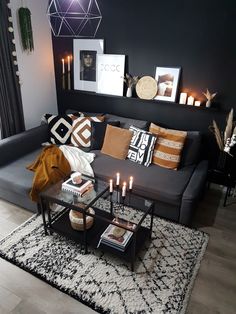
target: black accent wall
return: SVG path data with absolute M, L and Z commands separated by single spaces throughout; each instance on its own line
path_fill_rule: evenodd
M 208 133 L 208 126 L 214 117 L 222 125 L 224 124 L 225 114 L 232 107 L 236 108 L 235 94 L 236 50 L 235 30 L 236 26 L 236 2 L 232 0 L 171 0 L 167 1 L 153 0 L 144 1 L 136 0 L 98 0 L 103 18 L 99 29 L 95 38 L 105 38 L 105 53 L 123 54 L 127 56 L 126 62 L 127 72 L 136 75 L 154 75 L 156 66 L 182 66 L 182 74 L 180 82 L 180 90 L 188 92 L 198 99 L 204 100 L 202 93 L 207 88 L 213 92 L 218 92 L 214 109 L 191 108 L 175 104 L 153 101 L 98 95 L 91 93 L 72 91 L 61 91 L 61 58 L 73 52 L 73 38 L 53 37 L 53 44 L 59 111 L 63 111 L 68 108 L 97 112 L 109 112 L 139 118 L 144 118 L 173 128 L 199 130 Z

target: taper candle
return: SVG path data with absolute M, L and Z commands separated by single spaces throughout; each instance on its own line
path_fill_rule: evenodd
M 120 173 L 117 173 L 116 176 L 116 185 L 119 186 L 120 180 Z
M 62 59 L 62 74 L 66 73 L 65 72 L 65 61 L 66 60 Z
M 129 190 L 132 190 L 133 182 L 133 177 L 131 176 L 129 180 Z
M 124 182 L 122 188 L 122 197 L 125 197 L 126 195 L 126 182 Z
M 70 56 L 67 57 L 68 65 L 68 72 L 70 72 Z
M 109 184 L 109 192 L 112 193 L 113 193 L 113 181 L 114 180 L 110 179 Z

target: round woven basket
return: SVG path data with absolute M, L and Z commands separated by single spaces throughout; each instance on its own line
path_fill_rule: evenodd
M 69 214 L 69 218 L 71 223 L 71 227 L 75 230 L 79 231 L 83 231 L 84 230 L 83 221 L 83 214 L 80 212 L 72 210 L 70 210 Z M 92 227 L 94 220 L 94 218 L 90 216 L 86 216 L 86 230 Z M 90 207 L 87 211 L 91 214 L 95 215 L 94 209 Z

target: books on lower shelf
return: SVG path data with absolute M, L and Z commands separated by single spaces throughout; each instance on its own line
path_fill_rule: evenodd
M 128 227 L 134 230 L 136 225 L 133 223 L 119 219 L 119 226 L 114 225 L 110 224 L 101 235 L 100 240 L 97 247 L 99 247 L 101 243 L 111 247 L 112 247 L 123 252 L 124 252 L 132 237 L 133 233 L 134 232 L 122 228 L 122 225 L 130 226 Z M 117 221 L 113 218 L 113 222 Z
M 82 178 L 82 182 L 79 184 L 77 184 L 73 183 L 71 178 L 69 178 L 69 179 L 62 183 L 62 190 L 71 192 L 75 194 L 80 196 L 90 189 L 93 185 L 92 180 L 87 180 Z

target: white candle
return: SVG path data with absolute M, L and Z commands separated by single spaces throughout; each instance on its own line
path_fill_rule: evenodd
M 193 105 L 194 103 L 194 97 L 190 96 L 189 95 L 187 102 L 188 105 Z
M 109 184 L 109 192 L 112 193 L 113 191 L 113 181 L 114 180 L 110 179 Z
M 65 62 L 63 58 L 62 60 L 62 74 L 66 73 L 65 72 Z
M 122 188 L 122 197 L 125 197 L 126 193 L 126 182 L 124 182 Z
M 117 173 L 116 176 L 116 185 L 119 186 L 120 180 L 120 173 Z
M 133 177 L 131 175 L 129 182 L 129 189 L 132 190 L 133 182 Z
M 180 97 L 179 103 L 182 104 L 186 104 L 187 98 L 187 93 L 182 93 L 181 92 Z
M 201 105 L 201 101 L 195 101 L 194 105 L 196 106 L 200 106 Z
M 68 63 L 68 72 L 70 72 L 70 56 L 67 57 Z

